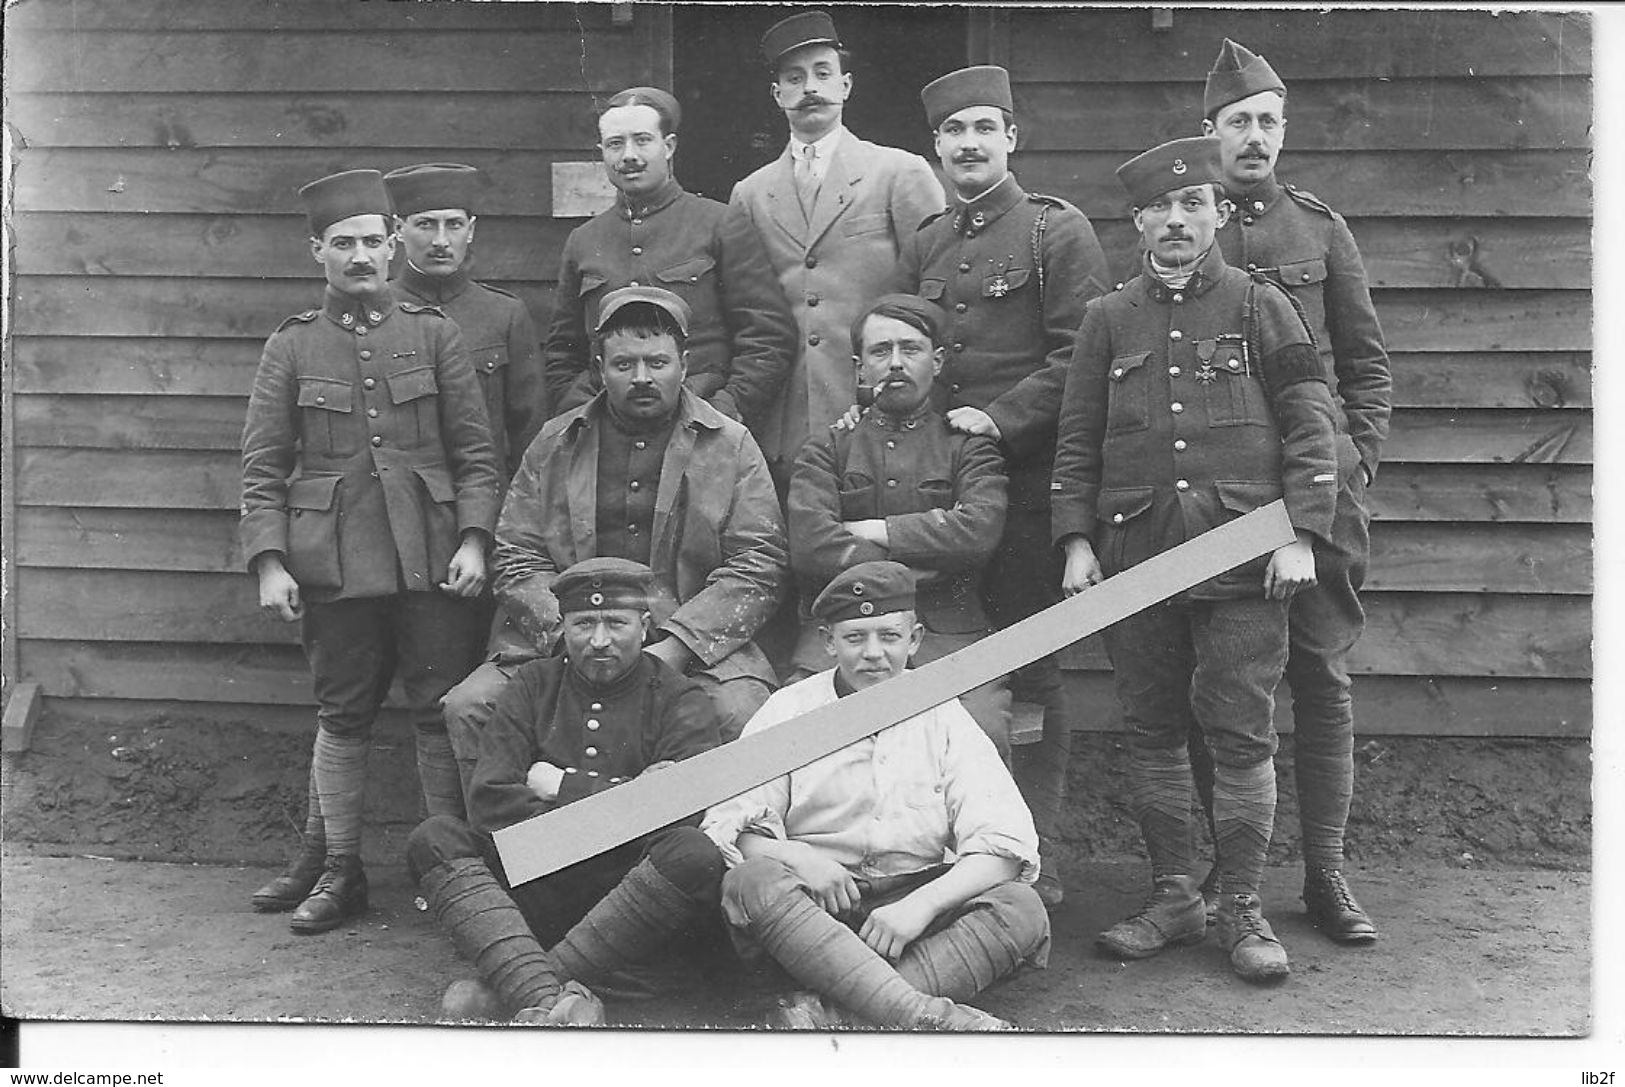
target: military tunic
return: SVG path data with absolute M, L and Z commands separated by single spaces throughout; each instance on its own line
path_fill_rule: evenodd
M 498 464 L 504 483 L 510 478 L 531 439 L 549 415 L 539 352 L 539 340 L 525 304 L 509 292 L 472 280 L 466 266 L 447 277 L 430 277 L 407 262 L 392 283 L 403 298 L 440 309 L 457 323 L 469 362 L 481 385 Z
M 691 308 L 686 386 L 724 412 L 749 424 L 759 418 L 783 386 L 797 351 L 797 327 L 760 239 L 741 211 L 685 191 L 674 179 L 644 201 L 630 205 L 625 197 L 571 233 L 565 244 L 553 315 L 544 343 L 544 359 L 554 415 L 582 405 L 597 391 L 599 379 L 591 358 L 591 333 L 603 295 L 629 285 L 655 286 L 677 293 Z
M 480 390 L 461 347 L 456 325 L 436 309 L 396 300 L 388 291 L 362 302 L 329 288 L 323 307 L 289 318 L 267 342 L 251 395 L 243 438 L 243 491 L 240 539 L 250 570 L 263 552 L 280 552 L 307 601 L 386 596 L 400 591 L 433 592 L 443 580 L 465 529 L 493 532 L 499 505 L 498 473 Z

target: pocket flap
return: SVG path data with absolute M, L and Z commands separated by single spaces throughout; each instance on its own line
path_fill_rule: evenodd
M 455 501 L 455 490 L 449 470 L 443 466 L 414 466 L 413 470 L 423 482 L 432 500 L 438 503 L 450 503 Z
M 1102 489 L 1099 500 L 1099 519 L 1114 524 L 1121 524 L 1147 511 L 1153 503 L 1154 491 L 1151 487 Z
M 1002 297 L 1026 285 L 1029 280 L 1031 270 L 1026 268 L 1014 268 L 1001 272 L 997 272 L 983 277 L 981 293 L 983 297 Z
M 695 283 L 716 265 L 712 258 L 706 256 L 691 259 L 656 272 L 656 277 L 663 282 L 684 282 Z
M 1149 352 L 1138 353 L 1114 357 L 1109 375 L 1111 381 L 1118 382 L 1125 380 L 1133 371 L 1141 367 L 1149 357 Z
M 392 403 L 399 404 L 435 394 L 438 390 L 433 366 L 424 366 L 388 375 L 387 380 L 389 385 Z
M 842 224 L 842 231 L 845 236 L 853 236 L 885 230 L 889 228 L 890 222 L 889 216 L 884 213 L 855 216 Z
M 320 510 L 327 510 L 332 508 L 337 486 L 342 477 L 337 475 L 294 479 L 289 485 L 286 503 L 289 509 Z
M 919 296 L 932 301 L 942 298 L 945 291 L 946 280 L 941 279 L 923 279 L 919 286 Z
M 352 411 L 353 401 L 353 388 L 351 383 L 331 379 L 303 377 L 299 379 L 297 406 L 347 413 Z
M 471 365 L 477 373 L 489 373 L 509 365 L 508 350 L 506 343 L 485 346 L 470 350 L 468 354 Z
M 595 273 L 583 271 L 580 276 L 579 295 L 584 296 L 604 285 L 607 281 L 605 276 Z
M 1280 265 L 1280 275 L 1283 285 L 1291 287 L 1323 282 L 1327 274 L 1324 257 L 1314 257 L 1297 261 L 1285 262 Z
M 1270 482 L 1240 481 L 1216 481 L 1215 485 L 1221 505 L 1227 510 L 1238 513 L 1248 513 L 1282 497 L 1282 489 L 1278 484 Z

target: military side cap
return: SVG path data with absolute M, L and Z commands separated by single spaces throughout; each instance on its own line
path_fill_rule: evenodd
M 405 217 L 427 210 L 458 209 L 474 214 L 475 190 L 481 173 L 474 167 L 456 163 L 425 163 L 403 167 L 385 174 L 383 179 L 397 215 Z
M 603 111 L 624 106 L 643 105 L 654 109 L 663 121 L 662 132 L 667 135 L 677 132 L 681 119 L 681 110 L 678 100 L 667 91 L 651 86 L 635 86 L 619 91 L 606 101 Z
M 1286 87 L 1266 60 L 1228 38 L 1223 41 L 1220 52 L 1207 78 L 1204 93 L 1204 116 L 1211 118 L 1222 107 L 1260 92 L 1273 90 L 1285 96 Z
M 674 293 L 662 288 L 643 286 L 627 286 L 607 293 L 601 301 L 594 333 L 601 332 L 615 313 L 626 306 L 639 303 L 653 305 L 667 313 L 677 324 L 684 337 L 688 337 L 691 320 L 691 311 L 686 302 Z
M 593 609 L 622 609 L 647 610 L 654 587 L 653 573 L 648 566 L 630 560 L 614 557 L 596 557 L 573 564 L 558 575 L 552 585 L 552 590 L 559 603 L 561 614 Z
M 1116 168 L 1116 176 L 1129 194 L 1134 207 L 1143 207 L 1156 197 L 1173 189 L 1213 182 L 1223 184 L 1223 177 L 1219 138 L 1203 136 L 1178 139 L 1156 146 Z
M 974 106 L 993 106 L 1012 113 L 1014 108 L 1008 72 L 1003 67 L 985 65 L 964 68 L 944 75 L 926 85 L 920 93 L 930 127 L 934 130 L 947 118 L 960 110 Z
M 837 48 L 841 47 L 832 18 L 826 11 L 809 11 L 788 17 L 776 23 L 765 32 L 761 41 L 761 48 L 764 60 L 769 67 L 776 67 L 779 59 L 787 53 L 807 45 L 822 44 Z
M 829 623 L 915 609 L 916 603 L 914 574 L 904 565 L 890 560 L 864 562 L 849 568 L 835 577 L 816 598 L 811 607 L 812 614 L 822 622 Z
M 939 307 L 919 296 L 906 294 L 888 294 L 877 299 L 859 313 L 849 329 L 854 353 L 858 351 L 866 321 L 872 316 L 883 316 L 899 320 L 925 333 L 935 346 L 941 338 L 940 323 L 943 313 Z
M 319 237 L 328 226 L 353 216 L 367 214 L 391 215 L 390 199 L 379 171 L 367 169 L 340 172 L 314 181 L 299 189 L 299 195 L 306 205 L 311 235 Z

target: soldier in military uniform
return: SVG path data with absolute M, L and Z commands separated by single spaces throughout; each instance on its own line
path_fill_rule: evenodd
M 929 399 L 945 353 L 940 343 L 941 309 L 915 295 L 894 294 L 875 299 L 857 314 L 849 334 L 858 364 L 858 400 L 874 405 L 853 427 L 828 430 L 806 441 L 797 459 L 788 500 L 792 569 L 808 604 L 839 574 L 858 563 L 890 558 L 907 565 L 917 578 L 917 615 L 924 633 L 913 663 L 923 665 L 971 644 L 991 631 L 981 597 L 982 569 L 1000 541 L 1007 499 L 1003 459 L 993 438 L 953 430 Z M 994 743 L 1002 758 L 1009 759 L 1009 690 L 1003 676 L 960 697 L 963 704 Z M 804 616 L 791 679 L 805 678 L 830 666 L 819 624 L 809 611 Z
M 490 833 L 596 794 L 714 747 L 719 741 L 715 709 L 703 691 L 641 648 L 654 627 L 649 609 L 655 586 L 649 567 L 621 558 L 586 559 L 561 572 L 552 584 L 562 618 L 563 656 L 534 660 L 519 668 L 483 731 L 470 800 L 470 823 L 445 814 L 432 817 L 414 830 L 407 844 L 408 868 L 440 925 L 479 973 L 478 983 L 453 983 L 442 1004 L 448 1017 L 510 1017 L 520 1021 L 579 1025 L 603 1022 L 603 1007 L 590 987 L 647 964 L 674 939 L 716 907 L 723 864 L 718 848 L 696 828 L 698 814 L 547 877 L 509 887 Z
M 394 205 L 395 226 L 406 260 L 390 283 L 399 297 L 438 308 L 457 323 L 469 361 L 481 384 L 503 483 L 510 478 L 528 444 L 548 416 L 537 334 L 525 304 L 511 293 L 470 278 L 471 251 L 476 227 L 478 170 L 467 165 L 434 163 L 408 166 L 386 173 L 383 179 Z
M 501 614 L 488 659 L 446 697 L 446 718 L 459 761 L 469 769 L 483 724 L 518 663 L 553 651 L 559 638 L 557 605 L 551 586 L 559 571 L 592 556 L 614 556 L 644 562 L 655 570 L 657 593 L 652 605 L 656 640 L 645 650 L 697 682 L 718 704 L 723 739 L 732 739 L 771 692 L 778 677 L 754 638 L 780 602 L 789 572 L 782 516 L 766 464 L 749 431 L 696 397 L 683 383 L 690 310 L 673 292 L 647 287 L 624 287 L 605 296 L 598 310 L 595 365 L 604 389 L 586 404 L 548 422 L 527 451 L 504 501 L 497 528 L 495 591 Z
M 1215 761 L 1214 821 L 1221 885 L 1217 931 L 1235 972 L 1250 982 L 1285 977 L 1288 957 L 1264 917 L 1259 892 L 1275 808 L 1273 693 L 1287 661 L 1287 601 L 1315 581 L 1314 543 L 1330 536 L 1336 498 L 1335 409 L 1307 328 L 1281 289 L 1226 265 L 1213 237 L 1227 216 L 1217 138 L 1195 137 L 1163 144 L 1119 167 L 1118 176 L 1132 198 L 1134 221 L 1146 251 L 1141 275 L 1091 305 L 1083 322 L 1062 405 L 1054 477 L 1054 537 L 1067 556 L 1063 590 L 1076 593 L 1229 520 L 1284 496 L 1295 542 L 1115 624 L 1104 632 L 1119 699 L 1133 737 L 1129 793 L 1152 863 L 1154 890 L 1138 912 L 1100 935 L 1100 946 L 1123 958 L 1145 958 L 1170 944 L 1202 940 L 1208 926 L 1195 875 L 1191 809 L 1192 773 L 1185 742 L 1193 725 L 1201 728 Z
M 544 341 L 545 368 L 555 414 L 581 406 L 600 388 L 597 368 L 592 365 L 590 341 L 605 294 L 626 286 L 654 286 L 681 296 L 692 314 L 687 385 L 696 395 L 730 418 L 755 426 L 779 393 L 795 359 L 796 325 L 757 231 L 740 210 L 685 191 L 672 173 L 680 114 L 676 99 L 658 88 L 634 87 L 612 95 L 599 118 L 600 148 L 608 178 L 620 194 L 614 205 L 572 232 L 565 243 L 552 320 Z
M 1278 181 L 1273 170 L 1284 139 L 1284 85 L 1264 59 L 1226 39 L 1205 87 L 1203 132 L 1219 138 L 1228 188 L 1240 210 L 1218 234 L 1218 243 L 1231 264 L 1263 274 L 1287 289 L 1302 309 L 1340 407 L 1337 442 L 1339 485 L 1336 515 L 1330 537 L 1316 542 L 1317 585 L 1294 596 L 1291 607 L 1291 649 L 1285 677 L 1292 692 L 1295 724 L 1293 749 L 1305 868 L 1303 899 L 1313 922 L 1336 942 L 1361 943 L 1377 939 L 1376 926 L 1356 901 L 1343 874 L 1344 838 L 1353 787 L 1353 711 L 1347 655 L 1363 630 L 1364 616 L 1358 595 L 1369 560 L 1369 517 L 1364 494 L 1374 477 L 1391 412 L 1391 378 L 1382 332 L 1373 306 L 1361 258 L 1345 220 L 1315 196 Z M 1193 741 L 1199 787 L 1207 782 L 1205 752 Z
M 243 437 L 242 549 L 258 580 L 261 609 L 288 621 L 299 620 L 319 706 L 304 849 L 288 871 L 253 895 L 257 910 L 294 910 L 290 926 L 300 933 L 325 932 L 366 907 L 367 889 L 359 850 L 366 762 L 373 720 L 395 674 L 400 676 L 415 731 L 420 779 L 429 813 L 461 811 L 461 791 L 438 700 L 476 662 L 481 640 L 475 601 L 485 582 L 485 552 L 498 509 L 499 476 L 482 397 L 452 321 L 437 309 L 397 299 L 385 281 L 393 248 L 389 201 L 379 172 L 358 169 L 323 178 L 304 187 L 314 258 L 324 267 L 327 283 L 324 305 L 286 320 L 267 343 L 254 382 Z
M 994 438 L 1004 452 L 1009 480 L 1009 502 L 1003 538 L 985 573 L 984 588 L 989 615 L 998 628 L 1023 619 L 1059 600 L 1060 558 L 1050 545 L 1049 485 L 1058 405 L 1084 307 L 1109 283 L 1106 259 L 1087 217 L 1063 200 L 1025 192 L 1007 166 L 1018 139 L 1007 71 L 983 65 L 950 73 L 928 85 L 921 93 L 940 161 L 954 191 L 951 208 L 926 222 L 904 245 L 893 288 L 921 295 L 944 310 L 947 351 L 934 402 L 954 429 Z M 1057 658 L 1050 655 L 1015 676 L 1014 696 L 1044 706 L 1043 741 L 1015 752 L 1014 771 L 1046 846 L 1040 893 L 1052 908 L 1061 902 L 1062 890 L 1048 843 L 1055 833 L 1064 788 L 1072 722 L 1065 703 Z

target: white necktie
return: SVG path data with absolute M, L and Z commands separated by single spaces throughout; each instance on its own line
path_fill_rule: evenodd
M 815 161 L 817 157 L 816 145 L 808 144 L 801 147 L 801 154 L 795 159 L 795 178 L 799 197 L 804 211 L 809 217 L 815 204 L 819 186 L 819 180 L 815 171 Z

